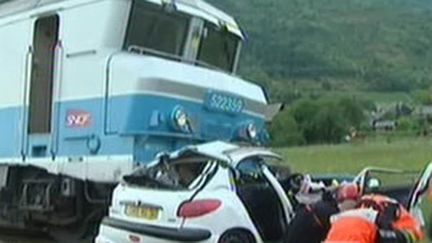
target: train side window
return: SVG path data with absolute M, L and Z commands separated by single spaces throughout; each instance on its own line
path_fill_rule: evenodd
M 58 41 L 59 19 L 58 15 L 47 16 L 37 19 L 34 26 L 33 49 L 33 54 L 31 75 L 30 90 L 29 119 L 28 130 L 29 134 L 42 134 L 49 133 L 51 129 L 51 114 L 52 112 L 54 72 L 55 47 Z
M 204 33 L 198 54 L 198 60 L 223 70 L 227 72 L 232 72 L 234 68 L 235 61 L 240 40 L 238 37 L 231 33 L 226 29 L 222 27 L 218 27 L 214 25 L 207 22 L 204 28 Z

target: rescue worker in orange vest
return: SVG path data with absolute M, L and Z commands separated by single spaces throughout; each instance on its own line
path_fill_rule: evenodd
M 372 209 L 368 208 L 355 208 L 357 209 L 348 210 L 340 213 L 340 214 L 332 216 L 331 221 L 331 227 L 326 239 L 323 243 L 374 243 L 378 242 L 377 228 L 375 222 L 377 218 L 378 212 Z
M 374 222 L 377 215 L 377 213 L 369 209 L 356 209 L 357 206 L 360 200 L 360 192 L 359 187 L 353 183 L 342 186 L 339 190 L 337 194 L 338 203 L 341 213 L 332 216 L 330 220 L 331 222 L 331 226 L 328 234 L 325 243 L 375 243 L 377 238 L 376 233 L 376 227 Z
M 396 201 L 387 197 L 379 195 L 366 195 L 361 198 L 356 209 L 346 211 L 332 218 L 332 225 L 326 240 L 326 243 L 346 242 L 359 243 L 411 243 L 419 241 L 424 237 L 419 224 L 409 212 L 400 204 Z
M 378 234 L 380 243 L 409 243 L 418 242 L 424 238 L 424 235 L 421 229 L 420 223 L 399 203 L 395 200 L 385 196 L 379 195 L 366 195 L 361 198 L 358 208 L 371 208 L 379 212 L 377 220 Z

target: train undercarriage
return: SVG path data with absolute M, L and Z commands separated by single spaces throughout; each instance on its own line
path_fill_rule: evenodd
M 113 184 L 103 184 L 79 180 L 67 176 L 51 174 L 44 170 L 31 166 L 0 166 L 0 228 L 35 233 L 42 233 L 47 234 L 56 239 L 68 239 L 72 242 L 84 242 L 90 239 L 97 233 L 97 227 L 103 216 L 107 214 L 111 193 L 115 185 Z

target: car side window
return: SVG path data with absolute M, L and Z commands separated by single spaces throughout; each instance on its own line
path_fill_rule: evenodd
M 267 182 L 262 170 L 262 161 L 261 159 L 256 157 L 251 157 L 253 158 L 248 158 L 243 160 L 243 161 L 238 164 L 237 169 L 236 184 L 239 185 L 249 185 L 266 184 Z

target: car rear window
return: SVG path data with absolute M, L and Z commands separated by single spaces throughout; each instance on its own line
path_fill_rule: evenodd
M 157 165 L 150 167 L 141 169 L 130 175 L 124 177 L 125 182 L 147 188 L 153 188 L 177 190 L 183 190 L 192 189 L 199 185 L 201 181 L 208 177 L 216 162 L 209 160 L 198 160 L 185 161 L 183 160 L 178 162 L 162 163 L 158 163 Z

